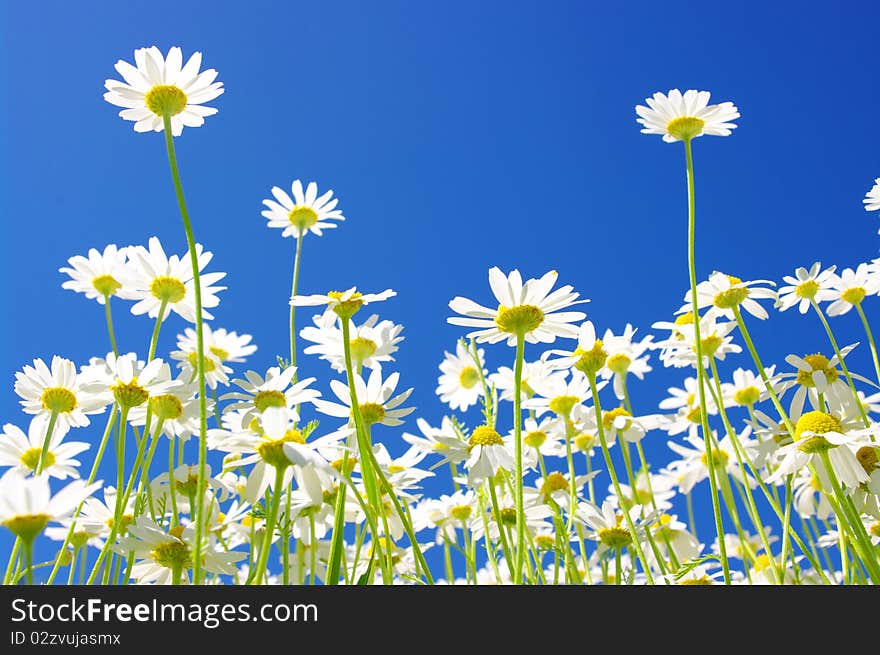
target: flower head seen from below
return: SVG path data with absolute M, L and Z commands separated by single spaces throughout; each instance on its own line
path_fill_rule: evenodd
M 91 422 L 87 415 L 102 413 L 111 399 L 104 394 L 91 392 L 84 388 L 83 376 L 77 374 L 75 364 L 71 361 L 56 355 L 48 366 L 40 359 L 35 359 L 32 366 L 26 365 L 21 372 L 15 374 L 15 392 L 22 398 L 20 402 L 26 413 L 48 416 L 54 413 L 60 425 L 73 426 L 87 426 Z
M 341 210 L 337 208 L 338 198 L 333 198 L 333 190 L 328 190 L 318 197 L 318 188 L 316 182 L 309 182 L 304 192 L 302 182 L 298 179 L 291 184 L 292 196 L 276 185 L 271 190 L 274 199 L 264 199 L 263 204 L 268 208 L 261 213 L 268 221 L 268 227 L 282 229 L 282 237 L 292 236 L 299 238 L 309 232 L 321 237 L 323 229 L 335 228 L 336 224 L 330 221 L 341 221 L 345 220 Z
M 134 50 L 135 66 L 123 60 L 117 61 L 115 68 L 124 81 L 106 79 L 104 99 L 111 104 L 125 108 L 118 114 L 121 118 L 134 122 L 135 132 L 160 131 L 164 130 L 164 117 L 169 117 L 173 136 L 180 136 L 184 127 L 198 127 L 204 123 L 204 118 L 217 113 L 217 109 L 202 105 L 220 96 L 224 91 L 222 82 L 215 82 L 218 72 L 212 68 L 200 72 L 202 54 L 196 51 L 184 64 L 181 48 L 172 46 L 165 57 L 156 46 Z
M 814 262 L 809 269 L 802 267 L 796 268 L 794 276 L 784 276 L 783 281 L 787 284 L 779 289 L 776 306 L 781 311 L 785 311 L 797 304 L 800 314 L 805 314 L 813 301 L 817 303 L 835 299 L 835 294 L 830 287 L 835 278 L 835 265 L 823 270 L 820 262 Z
M 389 289 L 377 294 L 364 294 L 357 291 L 355 286 L 345 291 L 330 291 L 325 294 L 305 295 L 296 295 L 291 298 L 290 305 L 295 306 L 325 306 L 344 320 L 350 318 L 363 306 L 375 302 L 380 302 L 397 295 L 395 291 Z
M 450 301 L 449 308 L 461 315 L 446 319 L 450 324 L 468 327 L 479 328 L 468 333 L 467 338 L 474 338 L 479 342 L 495 343 L 506 340 L 508 345 L 515 346 L 519 337 L 530 343 L 553 343 L 557 337 L 578 338 L 578 327 L 573 324 L 585 318 L 585 313 L 576 311 L 559 311 L 588 300 L 578 300 L 579 293 L 573 291 L 573 286 L 565 286 L 550 292 L 557 279 L 557 271 L 550 271 L 540 278 L 530 279 L 524 283 L 518 269 L 506 276 L 497 266 L 489 270 L 489 284 L 498 303 L 497 309 L 491 309 L 459 296 Z
M 876 178 L 873 186 L 866 194 L 863 200 L 864 207 L 867 212 L 880 210 L 880 178 Z M 878 234 L 880 234 L 880 230 L 878 230 Z
M 131 298 L 138 301 L 131 307 L 131 313 L 137 315 L 146 314 L 151 318 L 155 318 L 163 311 L 162 320 L 166 319 L 172 311 L 191 323 L 196 323 L 195 286 L 189 254 L 167 256 L 158 238 L 152 236 L 149 240 L 149 248 L 140 246 L 129 248 L 130 261 L 124 276 L 124 285 L 131 290 Z M 206 309 L 216 307 L 220 301 L 216 294 L 227 287 L 211 286 L 227 275 L 222 272 L 200 274 L 202 314 L 205 319 L 214 319 Z M 195 250 L 200 271 L 204 269 L 213 258 L 213 253 L 204 251 L 200 244 L 196 244 Z
M 125 298 L 127 294 L 120 280 L 121 275 L 127 260 L 127 248 L 118 248 L 115 244 L 108 244 L 102 252 L 94 248 L 89 249 L 87 256 L 76 255 L 68 259 L 69 267 L 61 267 L 58 271 L 67 275 L 71 278 L 62 283 L 62 288 L 85 294 L 86 298 L 95 300 L 100 304 L 104 304 L 106 299 L 115 295 Z
M 637 121 L 643 126 L 642 133 L 662 135 L 664 142 L 685 141 L 703 135 L 728 136 L 736 126 L 732 121 L 741 116 L 732 101 L 714 105 L 708 105 L 711 93 L 707 91 L 688 90 L 683 94 L 676 88 L 666 94 L 658 92 L 645 100 L 648 106 L 640 105 L 636 107 Z
M 438 379 L 438 385 L 436 392 L 442 402 L 446 403 L 454 410 L 464 411 L 472 405 L 476 404 L 483 393 L 484 381 L 488 374 L 484 367 L 484 353 L 482 349 L 476 350 L 481 364 L 477 369 L 474 355 L 462 340 L 458 340 L 455 353 L 444 352 L 445 356 L 439 367 L 441 374 Z

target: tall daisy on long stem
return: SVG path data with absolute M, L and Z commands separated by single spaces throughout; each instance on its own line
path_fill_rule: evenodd
M 215 82 L 217 73 L 213 68 L 200 72 L 202 53 L 195 52 L 184 65 L 180 47 L 171 47 L 164 58 L 159 48 L 154 47 L 137 49 L 134 54 L 136 67 L 121 60 L 114 66 L 125 81 L 106 80 L 104 97 L 109 103 L 126 108 L 119 113 L 123 119 L 135 121 L 134 129 L 138 132 L 164 131 L 169 164 L 189 249 L 194 287 L 197 343 L 197 364 L 200 418 L 200 433 L 198 487 L 197 497 L 202 499 L 205 489 L 207 412 L 201 287 L 196 243 L 185 200 L 175 153 L 173 137 L 181 134 L 184 126 L 195 127 L 202 125 L 206 116 L 213 115 L 218 110 L 201 105 L 223 94 L 222 82 Z M 201 581 L 201 548 L 205 527 L 204 502 L 198 504 L 194 542 L 194 561 L 193 582 L 198 585 Z
M 728 136 L 736 125 L 731 122 L 741 116 L 732 102 L 709 105 L 710 93 L 705 91 L 688 90 L 683 94 L 676 88 L 665 94 L 658 92 L 646 100 L 648 106 L 636 106 L 637 122 L 643 125 L 642 133 L 662 135 L 664 142 L 682 141 L 685 147 L 688 200 L 688 263 L 690 282 L 692 312 L 695 317 L 699 316 L 695 260 L 695 201 L 692 139 L 703 135 Z M 730 585 L 729 565 L 723 538 L 723 527 L 717 490 L 716 469 L 713 461 L 713 450 L 710 445 L 711 433 L 708 427 L 704 364 L 699 329 L 699 320 L 694 320 L 697 376 L 702 427 L 709 463 L 711 493 L 725 582 Z
M 518 269 L 506 276 L 497 266 L 489 270 L 489 283 L 498 304 L 497 309 L 486 308 L 466 298 L 456 297 L 449 304 L 450 308 L 463 316 L 447 318 L 448 322 L 455 325 L 477 328 L 466 335 L 478 342 L 495 343 L 506 340 L 507 344 L 516 347 L 514 370 L 514 431 L 516 527 L 517 535 L 515 557 L 514 584 L 521 583 L 525 556 L 525 519 L 523 497 L 522 436 L 522 373 L 525 343 L 553 343 L 557 337 L 578 338 L 578 328 L 575 323 L 585 318 L 585 313 L 559 311 L 588 300 L 578 300 L 579 294 L 568 285 L 551 292 L 557 278 L 557 271 L 551 271 L 538 279 L 530 279 L 524 283 Z
M 336 227 L 332 220 L 340 221 L 345 220 L 340 209 L 336 209 L 338 198 L 333 198 L 333 191 L 329 190 L 319 196 L 316 182 L 309 182 L 304 192 L 302 182 L 298 179 L 293 181 L 291 187 L 292 197 L 282 189 L 276 186 L 271 189 L 274 199 L 264 199 L 263 204 L 268 208 L 261 213 L 268 221 L 268 227 L 282 229 L 282 237 L 292 236 L 296 239 L 291 298 L 297 295 L 302 244 L 307 232 L 321 237 L 322 230 Z M 296 365 L 295 331 L 295 305 L 290 304 L 290 365 Z

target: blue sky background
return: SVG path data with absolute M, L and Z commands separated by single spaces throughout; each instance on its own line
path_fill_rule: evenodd
M 229 272 L 215 324 L 252 334 L 260 348 L 249 364 L 263 370 L 287 347 L 287 308 L 294 241 L 266 228 L 260 205 L 273 185 L 287 186 L 297 177 L 334 189 L 348 219 L 341 228 L 305 242 L 301 291 L 308 293 L 356 285 L 365 290 L 397 289 L 398 296 L 380 307 L 382 316 L 406 324 L 397 364 L 421 416 L 436 424 L 445 410 L 434 396 L 438 363 L 462 331 L 446 324 L 448 300 L 459 294 L 489 303 L 487 269 L 494 264 L 533 277 L 553 268 L 592 301 L 586 309 L 600 330 L 632 323 L 643 331 L 678 308 L 687 282 L 684 160 L 682 147 L 640 133 L 633 107 L 655 91 L 676 87 L 709 89 L 715 101 L 733 100 L 743 115 L 732 138 L 696 141 L 699 276 L 718 268 L 746 279 L 776 279 L 813 260 L 850 266 L 878 255 L 877 219 L 863 212 L 860 200 L 880 172 L 875 126 L 880 91 L 874 83 L 878 8 L 869 3 L 823 6 L 791 2 L 659 7 L 655 3 L 519 2 L 248 2 L 183 3 L 156 1 L 122 3 L 4 3 L 0 125 L 2 228 L 0 262 L 5 318 L 0 324 L 0 370 L 8 391 L 0 397 L 0 420 L 27 426 L 12 389 L 13 373 L 33 359 L 59 353 L 80 363 L 107 350 L 102 307 L 60 287 L 66 258 L 109 243 L 142 244 L 156 234 L 171 253 L 185 248 L 161 134 L 136 134 L 101 97 L 115 62 L 142 46 L 182 46 L 185 56 L 198 49 L 228 89 L 203 128 L 186 130 L 176 145 L 197 238 L 216 255 L 210 269 Z M 752 328 L 765 360 L 829 349 L 816 319 L 789 313 Z M 114 312 L 121 349 L 145 351 L 153 323 L 117 301 Z M 654 411 L 667 386 L 681 383 L 678 372 L 660 370 L 632 390 L 637 411 Z M 863 339 L 854 313 L 832 323 L 844 342 Z M 658 432 L 644 443 L 653 461 L 668 461 L 665 437 Z M 158 352 L 167 352 L 183 323 L 177 317 L 165 323 Z M 491 367 L 512 362 L 511 349 L 489 347 Z M 327 369 L 321 361 L 305 359 L 305 373 L 326 376 Z M 392 431 L 375 431 L 398 454 L 404 447 Z M 79 435 L 97 443 L 103 419 Z M 427 487 L 431 493 L 449 490 L 447 478 Z M 866 348 L 852 356 L 867 373 Z M 745 355 L 731 362 L 749 366 Z

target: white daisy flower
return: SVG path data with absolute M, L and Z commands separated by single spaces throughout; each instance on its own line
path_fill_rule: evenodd
M 666 410 L 676 410 L 675 416 L 667 417 L 667 422 L 661 427 L 671 436 L 687 431 L 693 435 L 701 422 L 701 410 L 699 401 L 698 382 L 695 377 L 689 377 L 684 380 L 684 388 L 668 387 L 667 392 L 671 395 L 659 403 L 659 408 Z M 710 416 L 718 413 L 717 407 L 711 395 L 707 394 L 705 399 L 707 412 Z
M 670 469 L 675 472 L 680 491 L 685 494 L 690 493 L 694 486 L 709 476 L 708 457 L 704 439 L 695 435 L 689 435 L 683 444 L 672 441 L 667 442 L 668 447 L 682 458 L 670 463 Z M 754 489 L 757 483 L 740 468 L 732 441 L 728 435 L 719 441 L 714 435 L 712 441 L 718 443 L 712 449 L 713 462 L 718 471 L 725 471 L 735 480 Z M 749 438 L 751 430 L 747 427 L 738 438 L 745 452 L 744 461 L 752 461 L 756 443 Z
M 524 362 L 522 369 L 521 392 L 521 398 L 523 402 L 535 394 L 534 388 L 551 384 L 547 379 L 552 376 L 565 377 L 565 372 L 556 371 L 545 359 L 532 362 Z M 489 382 L 500 394 L 502 400 L 513 402 L 515 385 L 514 370 L 509 367 L 503 366 L 489 376 Z
M 456 530 L 466 526 L 472 516 L 477 514 L 478 510 L 477 496 L 473 490 L 461 489 L 450 495 L 444 494 L 437 498 L 428 498 L 415 507 L 413 511 L 413 528 L 415 532 L 419 532 L 423 529 L 428 528 L 436 529 L 435 544 L 442 544 L 445 538 L 455 543 L 456 537 Z
M 627 526 L 624 514 L 610 500 L 606 499 L 601 507 L 589 501 L 583 501 L 576 507 L 575 516 L 587 526 L 588 530 L 584 536 L 589 539 L 598 542 L 598 550 L 600 554 L 609 549 L 621 549 L 630 546 L 632 542 L 632 536 Z M 640 519 L 640 508 L 636 507 L 628 512 L 635 526 Z
M 27 434 L 13 424 L 5 424 L 0 435 L 0 466 L 10 466 L 24 475 L 36 471 L 47 434 L 48 420 L 45 416 L 38 415 L 31 420 Z M 67 425 L 56 425 L 49 440 L 41 473 L 60 479 L 80 477 L 78 470 L 81 462 L 72 458 L 91 447 L 87 442 L 62 442 L 68 430 Z
M 615 335 L 607 328 L 602 338 L 603 347 L 607 355 L 604 366 L 599 373 L 603 379 L 612 379 L 614 392 L 618 399 L 624 399 L 623 385 L 626 375 L 633 374 L 640 380 L 644 379 L 644 375 L 653 369 L 648 363 L 650 356 L 649 352 L 653 347 L 653 335 L 648 335 L 639 341 L 634 341 L 636 329 L 627 323 L 621 335 Z
M 592 398 L 592 393 L 589 381 L 583 372 L 576 370 L 571 370 L 569 379 L 568 373 L 558 376 L 547 377 L 533 390 L 536 394 L 523 403 L 523 408 L 534 410 L 537 417 L 542 416 L 545 412 L 551 411 L 558 416 L 564 418 L 570 417 L 573 409 Z M 600 387 L 606 383 L 598 383 Z
M 58 425 L 80 427 L 89 425 L 90 421 L 88 415 L 102 413 L 111 400 L 106 394 L 89 390 L 84 384 L 84 376 L 77 374 L 75 364 L 71 361 L 56 355 L 51 360 L 51 368 L 44 363 L 42 359 L 35 359 L 32 366 L 25 365 L 22 371 L 15 374 L 14 391 L 22 398 L 21 403 L 24 413 L 48 416 L 55 412 Z
M 117 61 L 115 68 L 125 81 L 106 80 L 104 99 L 111 104 L 126 108 L 118 114 L 121 118 L 134 122 L 135 132 L 164 131 L 163 116 L 169 116 L 173 136 L 180 136 L 184 127 L 202 126 L 204 118 L 217 113 L 217 109 L 202 105 L 224 93 L 223 84 L 215 81 L 218 72 L 212 69 L 199 72 L 202 56 L 200 52 L 195 52 L 184 65 L 180 47 L 171 47 L 165 58 L 156 46 L 134 50 L 136 67 L 122 60 Z
M 738 368 L 733 372 L 733 383 L 730 388 L 729 399 L 735 405 L 750 407 L 761 401 L 766 399 L 769 395 L 764 384 L 763 379 L 750 370 Z M 765 373 L 772 386 L 775 372 L 775 365 L 765 369 Z
M 818 394 L 823 394 L 826 401 L 838 408 L 849 407 L 855 408 L 849 387 L 837 368 L 841 362 L 836 354 L 830 359 L 819 353 L 815 353 L 802 357 L 792 354 L 785 357 L 786 362 L 797 369 L 794 373 L 780 373 L 775 380 L 779 381 L 777 392 L 780 397 L 790 389 L 796 387 L 789 409 L 789 414 L 793 421 L 802 414 L 805 402 L 809 398 L 811 406 L 816 409 L 821 409 Z M 840 355 L 844 358 L 859 344 L 851 344 L 840 349 Z M 863 376 L 850 372 L 851 378 L 870 383 Z
M 199 436 L 200 430 L 200 403 L 197 397 L 198 385 L 189 382 L 189 376 L 184 375 L 177 379 L 179 384 L 168 393 L 151 396 L 147 402 L 132 408 L 129 413 L 129 420 L 132 425 L 145 426 L 148 408 L 152 417 L 151 429 L 155 432 L 161 419 L 161 431 L 169 438 L 176 438 L 186 441 L 193 435 Z M 206 409 L 209 416 L 213 410 L 214 400 L 206 397 Z
M 475 428 L 468 442 L 470 450 L 465 466 L 468 470 L 468 482 L 471 487 L 477 487 L 485 480 L 496 475 L 499 470 L 511 471 L 514 467 L 514 458 L 512 453 L 498 433 L 491 427 L 483 425 Z
M 262 211 L 262 216 L 268 219 L 268 227 L 282 229 L 282 237 L 292 236 L 298 238 L 310 232 L 318 236 L 322 236 L 322 230 L 337 227 L 332 221 L 341 221 L 345 220 L 341 210 L 337 209 L 338 199 L 333 197 L 333 190 L 328 190 L 318 198 L 318 188 L 316 182 L 309 182 L 304 193 L 302 182 L 298 179 L 293 181 L 291 188 L 293 198 L 281 188 L 274 186 L 271 191 L 275 199 L 264 199 L 263 204 L 269 209 Z
M 866 296 L 876 295 L 880 290 L 880 274 L 874 272 L 867 263 L 860 263 L 856 269 L 846 268 L 840 274 L 833 277 L 829 283 L 833 301 L 827 308 L 827 315 L 832 316 L 842 315 L 848 312 L 855 306 L 860 304 Z
M 163 322 L 173 311 L 191 323 L 196 323 L 194 282 L 189 253 L 167 256 L 158 238 L 152 236 L 149 240 L 149 249 L 139 245 L 128 248 L 129 263 L 125 269 L 123 284 L 130 292 L 130 297 L 138 302 L 130 308 L 133 315 L 145 314 L 156 319 L 164 302 L 165 311 L 162 317 Z M 213 285 L 227 274 L 223 272 L 200 274 L 202 313 L 203 319 L 214 319 L 206 309 L 215 307 L 220 303 L 216 293 L 227 288 Z M 214 257 L 212 253 L 203 251 L 201 244 L 196 244 L 195 249 L 200 273 Z
M 688 90 L 683 94 L 676 88 L 666 94 L 658 92 L 646 100 L 647 106 L 639 105 L 635 109 L 639 117 L 636 121 L 643 126 L 642 133 L 662 135 L 665 142 L 688 140 L 703 135 L 728 136 L 737 126 L 731 122 L 741 116 L 731 101 L 709 106 L 710 92 L 706 91 Z
M 844 487 L 852 489 L 867 481 L 869 477 L 850 446 L 856 443 L 861 436 L 861 431 L 848 431 L 838 417 L 821 411 L 810 411 L 799 417 L 796 424 L 795 441 L 780 448 L 777 452 L 779 462 L 776 471 L 765 480 L 769 483 L 775 483 L 811 464 L 817 474 L 822 489 L 831 492 L 832 486 L 821 457 L 822 453 L 827 453 L 833 471 L 838 480 Z
M 180 571 L 182 582 L 188 582 L 188 571 L 193 565 L 193 544 L 195 537 L 194 526 L 177 525 L 167 532 L 147 516 L 140 516 L 128 528 L 128 535 L 118 540 L 121 550 L 132 553 L 136 559 L 131 572 L 132 578 L 143 584 L 154 584 L 165 585 L 173 583 L 173 571 Z M 246 557 L 246 552 L 228 552 L 219 549 L 215 539 L 209 539 L 202 542 L 202 558 L 201 567 L 206 571 L 220 574 L 233 575 L 237 571 L 235 563 Z
M 381 369 L 373 369 L 366 383 L 358 373 L 354 375 L 355 389 L 361 416 L 368 426 L 377 423 L 389 426 L 397 426 L 403 423 L 401 419 L 414 411 L 415 407 L 400 408 L 412 392 L 412 387 L 394 397 L 394 392 L 399 381 L 399 373 L 393 373 L 383 380 Z M 335 417 L 344 418 L 348 421 L 353 421 L 351 393 L 347 385 L 338 380 L 330 381 L 331 390 L 340 402 L 337 403 L 318 399 L 313 402 L 319 412 Z
M 797 304 L 800 314 L 805 314 L 811 306 L 811 299 L 819 303 L 835 299 L 835 295 L 830 286 L 834 278 L 835 265 L 823 270 L 820 262 L 815 262 L 808 271 L 805 267 L 796 268 L 795 276 L 784 276 L 782 280 L 788 284 L 779 288 L 776 306 L 780 311 L 784 311 Z
M 214 329 L 209 324 L 203 323 L 203 339 L 206 363 L 206 382 L 213 390 L 218 384 L 229 385 L 228 374 L 233 371 L 226 363 L 242 363 L 257 350 L 257 345 L 251 344 L 252 336 L 247 334 L 241 334 L 221 328 Z M 182 334 L 177 335 L 177 350 L 171 352 L 171 358 L 180 361 L 178 365 L 186 374 L 185 379 L 194 379 L 197 374 L 198 351 L 196 331 L 188 326 Z
M 62 521 L 71 517 L 81 502 L 101 487 L 101 480 L 88 486 L 83 480 L 74 480 L 52 496 L 48 476 L 26 477 L 16 470 L 11 469 L 0 478 L 0 523 L 25 542 L 32 542 L 35 537 L 43 531 L 48 523 Z
M 422 418 L 416 419 L 416 424 L 423 436 L 419 436 L 405 432 L 402 435 L 402 439 L 411 445 L 416 447 L 426 454 L 438 455 L 442 458 L 431 468 L 436 468 L 448 462 L 457 464 L 467 459 L 469 450 L 468 443 L 462 438 L 449 417 L 443 417 L 440 428 L 435 428 Z
M 452 410 L 466 411 L 469 407 L 477 403 L 483 394 L 483 387 L 481 380 L 488 376 L 488 372 L 485 368 L 484 349 L 478 349 L 477 353 L 481 367 L 476 369 L 473 354 L 463 340 L 459 340 L 456 345 L 456 350 L 455 354 L 444 352 L 445 357 L 439 366 L 442 373 L 438 379 L 438 386 L 435 392 L 439 397 L 441 401 L 448 404 Z
M 498 513 L 490 510 L 485 523 L 482 516 L 476 515 L 471 518 L 470 528 L 474 541 L 481 541 L 486 534 L 486 525 L 488 525 L 488 536 L 490 540 L 497 543 L 500 538 L 502 525 L 507 532 L 516 531 L 517 517 L 516 504 L 513 495 L 508 492 L 498 496 Z M 527 534 L 532 535 L 545 532 L 551 527 L 546 520 L 554 514 L 552 510 L 541 498 L 537 493 L 529 496 L 530 504 L 524 504 L 524 523 Z
M 293 296 L 290 301 L 291 306 L 325 306 L 343 319 L 351 318 L 362 306 L 382 301 L 397 295 L 395 291 L 389 289 L 377 294 L 364 294 L 357 291 L 356 287 L 352 287 L 343 292 L 331 291 L 325 294 L 303 295 Z
M 169 366 L 160 359 L 154 359 L 147 364 L 143 360 L 138 360 L 135 353 L 116 355 L 108 353 L 106 360 L 95 358 L 82 370 L 83 388 L 93 393 L 105 395 L 109 394 L 121 408 L 131 409 L 146 402 L 150 397 L 166 395 L 181 384 L 176 380 L 172 380 Z
M 517 335 L 522 335 L 527 343 L 553 343 L 557 337 L 577 338 L 578 329 L 573 323 L 585 319 L 583 312 L 563 312 L 559 310 L 587 301 L 576 299 L 580 296 L 569 285 L 550 292 L 557 279 L 557 271 L 551 271 L 538 279 L 530 279 L 524 283 L 517 269 L 506 275 L 496 266 L 489 270 L 489 284 L 498 303 L 497 309 L 489 309 L 463 297 L 456 297 L 449 303 L 449 307 L 464 317 L 451 317 L 446 320 L 453 325 L 478 328 L 465 335 L 480 342 L 496 343 L 505 340 L 509 346 L 516 346 Z
M 236 379 L 231 382 L 241 388 L 242 392 L 230 392 L 219 399 L 237 401 L 226 406 L 224 412 L 241 409 L 245 411 L 244 422 L 256 417 L 270 407 L 283 407 L 292 411 L 296 405 L 315 402 L 322 394 L 317 390 L 309 387 L 317 378 L 311 377 L 291 383 L 298 368 L 290 366 L 282 371 L 280 367 L 272 367 L 267 370 L 264 378 L 254 371 L 247 371 L 244 379 Z M 297 414 L 294 420 L 300 420 Z
M 692 366 L 696 367 L 696 332 L 691 313 L 679 315 L 683 320 L 675 323 L 659 322 L 653 324 L 654 328 L 672 329 L 672 335 L 669 339 L 655 343 L 654 348 L 660 349 L 660 360 L 664 365 L 678 368 Z M 718 322 L 717 316 L 708 311 L 700 320 L 700 337 L 704 366 L 708 368 L 709 356 L 723 362 L 727 354 L 741 352 L 741 347 L 735 343 L 730 335 L 738 325 L 732 321 Z
M 93 248 L 89 249 L 87 257 L 77 255 L 68 259 L 69 267 L 63 267 L 58 270 L 72 278 L 62 283 L 62 288 L 85 294 L 87 299 L 93 299 L 103 305 L 107 298 L 115 295 L 124 298 L 128 297 L 127 291 L 120 280 L 123 274 L 127 258 L 127 248 L 120 249 L 114 244 L 109 244 L 104 248 L 103 253 Z
M 768 280 L 757 280 L 744 282 L 739 278 L 716 271 L 712 273 L 707 281 L 700 282 L 697 286 L 697 301 L 698 309 L 709 308 L 708 312 L 731 321 L 735 319 L 734 308 L 739 307 L 761 320 L 768 318 L 768 313 L 755 299 L 771 299 L 776 300 L 776 292 L 768 288 L 754 286 L 761 284 L 776 284 Z M 675 314 L 685 314 L 692 311 L 692 295 L 689 289 L 685 295 L 685 303 Z
M 867 192 L 863 201 L 864 207 L 866 211 L 875 211 L 880 210 L 880 178 L 876 178 L 873 187 Z
M 349 320 L 349 339 L 351 358 L 355 370 L 359 370 L 363 367 L 372 368 L 380 368 L 383 362 L 394 361 L 393 355 L 398 349 L 397 344 L 405 338 L 400 335 L 404 327 L 387 320 L 379 321 L 378 315 L 373 314 L 360 326 Z M 333 369 L 340 372 L 345 372 L 344 342 L 341 328 L 338 324 L 337 315 L 331 311 L 326 311 L 322 314 L 313 316 L 314 326 L 306 326 L 299 332 L 302 338 L 313 343 L 302 351 L 306 354 L 316 354 L 330 363 Z

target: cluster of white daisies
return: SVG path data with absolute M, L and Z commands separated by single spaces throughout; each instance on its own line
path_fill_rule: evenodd
M 70 258 L 63 286 L 105 306 L 111 350 L 80 365 L 59 356 L 22 367 L 14 385 L 29 423 L 5 424 L 0 440 L 0 523 L 13 534 L 3 583 L 42 580 L 50 583 L 447 584 L 809 584 L 880 583 L 880 467 L 877 448 L 880 366 L 863 304 L 880 293 L 880 259 L 839 271 L 816 263 L 776 283 L 715 273 L 686 293 L 673 321 L 654 323 L 654 334 L 638 337 L 633 326 L 600 334 L 580 309 L 585 300 L 552 271 L 533 279 L 491 268 L 486 305 L 456 296 L 449 322 L 469 329 L 442 361 L 436 393 L 450 411 L 437 426 L 417 417 L 397 372 L 389 372 L 404 328 L 371 311 L 396 293 L 329 292 L 290 297 L 291 353 L 266 370 L 241 370 L 256 348 L 250 337 L 210 325 L 225 273 L 205 272 L 213 256 L 195 244 L 194 252 L 168 256 L 155 236 L 146 246 L 108 247 Z M 151 48 L 135 51 L 136 64 L 116 63 L 124 82 L 108 80 L 106 97 L 139 132 L 170 128 L 174 137 L 217 111 L 201 105 L 224 92 L 213 70 L 200 72 L 201 56 Z M 739 115 L 732 103 L 710 105 L 708 92 L 656 94 L 636 110 L 644 131 L 687 144 L 700 135 L 728 135 Z M 345 219 L 332 192 L 295 180 L 289 192 L 275 186 L 263 212 L 270 226 L 297 239 L 296 272 L 302 242 Z M 764 367 L 746 323 L 793 307 L 813 313 L 828 335 L 826 354 L 787 355 L 784 365 Z M 627 383 L 649 374 L 652 354 L 665 366 L 686 369 L 682 386 L 670 388 L 657 413 L 635 412 Z M 856 345 L 839 346 L 827 318 L 855 311 L 861 320 L 876 370 L 867 378 L 848 369 L 846 358 Z M 118 353 L 109 306 L 131 300 L 131 312 L 155 320 L 152 338 L 141 353 Z M 167 356 L 156 356 L 159 331 L 173 313 L 188 324 Z M 666 433 L 671 459 L 663 467 L 647 461 L 642 441 Z M 297 350 L 327 361 L 324 379 L 298 377 Z M 711 495 L 714 519 L 695 524 L 693 494 Z M 489 371 L 483 344 L 503 343 L 506 365 Z M 722 376 L 717 364 L 746 348 L 751 363 Z M 447 494 L 426 496 L 425 480 L 448 475 Z M 48 562 L 32 561 L 36 540 L 55 540 Z M 317 307 L 308 326 L 295 328 L 296 307 Z M 865 201 L 867 210 L 880 209 L 880 179 Z M 198 446 L 206 446 L 214 464 L 203 469 Z

